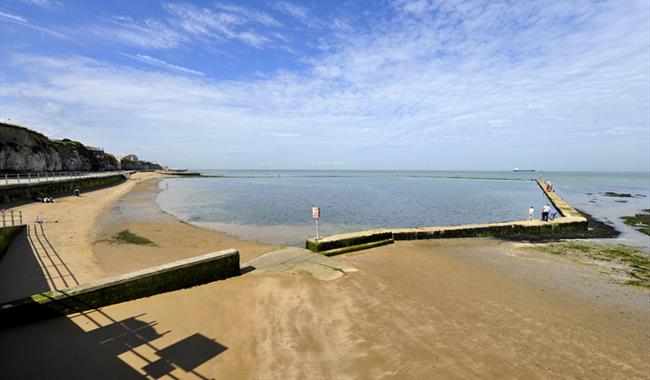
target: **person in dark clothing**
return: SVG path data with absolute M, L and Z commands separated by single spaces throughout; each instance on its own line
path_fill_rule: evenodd
M 551 209 L 549 205 L 547 204 L 543 206 L 541 211 L 542 221 L 544 221 L 548 222 L 549 220 L 549 216 Z

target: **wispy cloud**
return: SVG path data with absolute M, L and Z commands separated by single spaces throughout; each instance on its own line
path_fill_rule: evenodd
M 280 22 L 268 13 L 237 5 L 230 4 L 218 2 L 215 5 L 216 8 L 230 13 L 237 14 L 244 16 L 248 20 L 254 21 L 263 25 L 271 27 L 279 27 L 283 25 Z
M 171 49 L 183 44 L 219 44 L 231 41 L 239 42 L 253 47 L 260 48 L 265 46 L 275 39 L 275 33 L 264 33 L 257 30 L 253 25 L 260 25 L 266 27 L 277 27 L 282 24 L 266 13 L 239 6 L 217 3 L 214 8 L 198 7 L 189 3 L 165 2 L 162 7 L 166 14 L 164 18 L 138 21 L 128 17 L 112 17 L 110 26 L 93 27 L 95 35 L 115 41 L 119 41 L 135 46 L 151 49 Z
M 273 4 L 273 8 L 282 13 L 294 18 L 304 24 L 308 26 L 314 26 L 318 23 L 317 19 L 313 16 L 307 8 L 296 4 L 285 1 L 278 1 Z
M 55 0 L 21 0 L 22 2 L 46 8 L 59 8 L 64 6 L 63 2 Z
M 142 54 L 131 55 L 131 54 L 122 53 L 124 55 L 142 62 L 150 64 L 155 66 L 195 75 L 203 76 L 205 75 L 203 72 L 180 66 L 146 55 Z
M 12 23 L 43 33 L 50 35 L 57 38 L 68 39 L 70 38 L 66 35 L 57 31 L 30 22 L 25 18 L 21 16 L 7 13 L 0 11 L 0 18 Z
M 0 11 L 0 16 L 9 20 L 16 21 L 23 23 L 27 23 L 27 20 L 24 18 L 20 16 L 10 14 Z
M 269 42 L 270 38 L 265 36 L 254 29 L 247 25 L 253 22 L 258 22 L 261 18 L 268 26 L 274 19 L 267 17 L 262 13 L 254 12 L 242 7 L 225 6 L 229 12 L 216 12 L 207 8 L 199 8 L 190 4 L 182 3 L 165 3 L 162 7 L 174 17 L 169 22 L 178 26 L 191 35 L 225 41 L 236 40 L 254 47 L 260 47 Z M 217 7 L 225 8 L 223 4 L 217 4 Z
M 98 26 L 94 26 L 90 29 L 96 37 L 105 40 L 125 43 L 129 45 L 149 49 L 167 49 L 176 47 L 182 42 L 186 40 L 182 35 L 165 23 L 154 19 L 146 19 L 142 21 L 137 21 L 129 17 L 111 17 L 108 21 L 108 25 Z

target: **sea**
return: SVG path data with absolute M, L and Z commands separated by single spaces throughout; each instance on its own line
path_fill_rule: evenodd
M 619 217 L 650 209 L 650 173 L 636 173 L 475 171 L 361 171 L 305 170 L 200 170 L 201 174 L 210 177 L 166 179 L 160 182 L 161 191 L 157 199 L 162 210 L 190 223 L 231 234 L 243 239 L 292 246 L 303 246 L 307 238 L 375 228 L 437 226 L 522 220 L 527 219 L 529 207 L 534 207 L 539 218 L 541 208 L 549 202 L 534 180 L 539 177 L 552 182 L 557 193 L 574 206 L 614 226 L 623 232 L 616 242 L 650 249 L 650 238 L 624 224 Z M 318 231 L 312 215 L 312 207 L 320 208 Z

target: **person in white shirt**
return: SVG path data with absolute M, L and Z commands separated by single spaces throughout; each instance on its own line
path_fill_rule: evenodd
M 534 218 L 535 210 L 533 206 L 532 205 L 529 209 L 529 219 L 530 221 L 534 220 Z
M 549 205 L 547 204 L 543 206 L 541 212 L 542 217 L 542 221 L 544 221 L 548 222 L 549 220 L 549 216 L 551 209 Z

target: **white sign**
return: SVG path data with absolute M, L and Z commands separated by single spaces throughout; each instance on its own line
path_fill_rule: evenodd
M 314 219 L 319 219 L 320 217 L 320 208 L 318 207 L 313 207 L 312 210 L 312 215 Z

